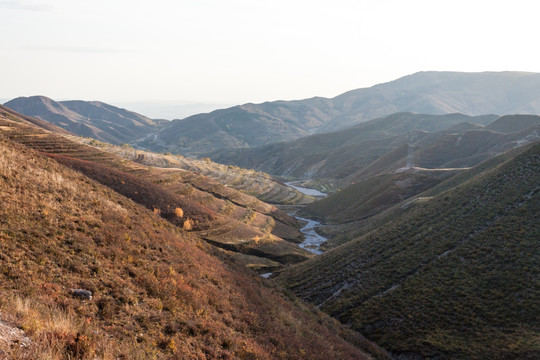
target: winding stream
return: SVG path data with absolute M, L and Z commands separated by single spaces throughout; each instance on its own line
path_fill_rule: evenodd
M 305 239 L 299 246 L 317 255 L 322 254 L 322 252 L 320 249 L 321 244 L 327 241 L 328 239 L 318 234 L 315 229 L 316 227 L 320 226 L 320 222 L 311 219 L 295 216 L 296 219 L 307 223 L 299 230 L 305 235 Z M 287 182 L 286 185 L 304 194 L 317 197 L 325 197 L 328 195 L 315 189 L 307 188 L 297 186 L 293 185 L 299 182 Z
M 295 216 L 296 220 L 307 223 L 299 230 L 304 234 L 305 239 L 302 243 L 298 244 L 300 247 L 305 249 L 317 255 L 324 253 L 320 250 L 320 246 L 328 240 L 316 232 L 315 228 L 319 226 L 320 222 L 311 219 Z M 328 195 L 315 189 L 305 188 L 291 185 L 296 182 L 287 182 L 286 185 L 304 194 L 319 197 L 325 197 Z M 265 278 L 269 278 L 274 274 L 271 272 L 259 275 Z M 294 216 L 291 212 L 289 215 Z
M 299 230 L 305 235 L 305 239 L 299 246 L 317 255 L 322 254 L 322 252 L 320 249 L 321 244 L 327 241 L 327 238 L 320 235 L 316 232 L 315 228 L 321 224 L 317 221 L 313 220 L 296 216 L 294 217 L 301 221 L 308 222 Z

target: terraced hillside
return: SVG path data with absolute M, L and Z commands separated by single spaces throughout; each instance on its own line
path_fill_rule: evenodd
M 56 360 L 81 359 L 312 359 L 372 359 L 357 346 L 370 347 L 378 357 L 385 357 L 384 352 L 323 314 L 296 301 L 287 299 L 277 288 L 269 287 L 265 280 L 230 262 L 219 260 L 224 256 L 191 232 L 173 225 L 148 208 L 93 180 L 28 147 L 51 136 L 3 115 L 0 130 L 0 286 L 0 348 L 3 357 L 18 359 Z M 104 156 L 89 148 L 86 156 Z M 69 158 L 75 162 L 88 165 L 91 161 Z M 128 177 L 115 177 L 116 181 L 134 181 Z M 55 145 L 67 146 L 67 142 L 58 141 Z M 64 147 L 64 154 L 75 150 Z M 82 147 L 76 151 L 82 157 Z
M 201 160 L 184 157 L 180 155 L 154 153 L 133 148 L 129 146 L 116 146 L 88 138 L 76 137 L 69 137 L 74 141 L 93 146 L 99 149 L 145 165 L 154 167 L 182 169 L 211 178 L 222 184 L 257 198 L 268 203 L 287 205 L 295 205 L 308 203 L 314 201 L 312 197 L 305 195 L 290 187 L 276 181 L 266 173 L 243 169 L 235 166 L 216 163 L 207 158 Z
M 230 252 L 247 266 L 263 271 L 276 268 L 288 263 L 301 261 L 313 256 L 309 252 L 298 247 L 294 242 L 300 242 L 302 237 L 295 220 L 276 208 L 253 197 L 224 186 L 204 176 L 180 169 L 166 169 L 144 166 L 72 141 L 65 137 L 37 128 L 8 112 L 1 112 L 0 124 L 6 136 L 20 143 L 40 151 L 73 168 L 157 213 L 174 224 L 197 233 L 209 242 Z
M 493 161 L 459 174 L 440 184 L 425 201 L 414 202 L 380 226 L 358 238 L 304 263 L 285 270 L 278 279 L 302 298 L 314 304 L 395 353 L 404 355 L 408 358 L 425 357 L 445 359 L 506 359 L 510 358 L 535 359 L 540 356 L 539 336 L 540 302 L 540 243 L 540 144 L 535 142 L 509 156 L 503 155 L 504 161 Z

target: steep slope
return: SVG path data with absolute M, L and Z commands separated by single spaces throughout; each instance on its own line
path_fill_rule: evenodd
M 478 174 L 426 201 L 411 203 L 401 215 L 355 240 L 283 272 L 280 281 L 301 297 L 315 304 L 396 353 L 441 358 L 483 359 L 508 358 L 532 359 L 540 357 L 539 337 L 540 301 L 539 240 L 540 188 L 540 145 L 537 141 L 518 155 L 495 167 L 490 167 L 479 173 L 474 168 L 469 171 Z M 466 172 L 456 176 L 467 179 Z
M 58 102 L 43 96 L 33 96 L 16 98 L 4 104 L 6 106 L 22 114 L 45 120 L 78 135 L 90 137 L 115 144 L 130 142 L 140 138 L 157 129 L 162 121 L 155 121 L 141 115 L 100 102 L 72 101 L 64 101 Z
M 407 212 L 410 206 L 428 201 L 434 197 L 466 182 L 479 175 L 496 167 L 527 150 L 527 146 L 520 146 L 481 163 L 473 168 L 467 169 L 443 171 L 429 171 L 433 174 L 444 177 L 448 174 L 452 175 L 449 179 L 413 196 L 405 196 L 403 200 L 392 205 L 374 215 L 365 217 L 353 216 L 356 214 L 351 211 L 354 220 L 343 223 L 336 215 L 336 223 L 333 225 L 326 207 L 309 206 L 303 210 L 309 215 L 311 210 L 319 212 L 318 217 L 326 224 L 317 230 L 329 239 L 324 244 L 324 249 L 331 249 L 366 234 L 377 228 L 385 226 L 400 218 L 403 214 Z M 369 207 L 360 202 L 348 200 L 348 208 L 353 209 L 355 205 L 361 211 L 372 211 Z M 415 182 L 407 183 L 403 190 L 399 190 L 398 194 L 403 194 L 410 190 L 413 195 L 418 188 Z M 395 183 L 385 182 L 391 186 L 385 187 L 382 182 L 382 194 L 388 192 L 392 193 Z M 418 171 L 421 175 L 423 171 L 412 168 L 403 172 L 413 175 L 412 179 L 415 180 L 414 174 Z M 372 192 L 374 200 L 378 198 L 378 193 Z M 369 203 L 373 200 L 368 192 L 367 197 Z M 360 182 L 369 185 L 371 179 Z M 331 196 L 327 198 L 333 201 L 327 205 L 331 206 L 334 201 Z
M 198 155 L 221 149 L 234 147 L 241 148 L 253 147 L 300 138 L 315 133 L 331 132 L 373 119 L 399 112 L 412 112 L 430 114 L 462 113 L 467 115 L 532 113 L 540 114 L 540 74 L 517 72 L 493 72 L 471 73 L 447 72 L 421 72 L 368 88 L 353 90 L 333 98 L 316 98 L 294 101 L 278 101 L 259 104 L 246 104 L 173 121 L 165 126 L 156 136 L 150 136 L 138 144 L 152 150 L 163 152 L 167 151 L 187 155 Z
M 68 138 L 39 129 L 10 113 L 6 115 L 0 113 L 0 126 L 6 136 L 18 142 L 38 150 L 79 171 L 151 210 L 176 225 L 197 233 L 210 243 L 236 253 L 244 261 L 246 266 L 265 271 L 265 269 L 274 269 L 288 263 L 301 261 L 312 256 L 309 252 L 298 247 L 294 242 L 300 242 L 302 237 L 295 220 L 272 205 L 266 204 L 255 198 L 224 186 L 204 176 L 179 169 L 167 169 L 144 166 L 72 141 Z
M 25 333 L 15 338 L 1 337 L 0 342 L 1 355 L 16 359 L 256 359 L 368 359 L 367 355 L 335 334 L 341 334 L 355 344 L 369 346 L 377 352 L 377 347 L 313 309 L 290 301 L 278 290 L 267 286 L 263 279 L 246 273 L 233 264 L 223 262 L 212 255 L 213 249 L 188 232 L 179 229 L 144 207 L 77 172 L 3 137 L 8 130 L 1 129 L 0 137 L 0 286 L 2 293 L 0 304 L 1 325 L 19 326 Z

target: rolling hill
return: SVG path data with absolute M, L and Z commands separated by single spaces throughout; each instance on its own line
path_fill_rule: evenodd
M 157 129 L 164 121 L 153 120 L 139 114 L 96 101 L 91 102 L 83 101 L 62 101 L 58 102 L 43 96 L 34 96 L 30 97 L 20 97 L 3 104 L 7 107 L 27 116 L 41 119 L 58 126 L 74 134 L 93 138 L 115 144 L 127 143 L 138 139 Z
M 247 104 L 197 115 L 168 123 L 157 133 L 136 143 L 142 147 L 161 152 L 170 152 L 193 156 L 226 148 L 247 148 L 296 139 L 312 134 L 330 132 L 349 127 L 353 125 L 399 112 L 409 112 L 433 114 L 461 113 L 472 116 L 488 114 L 540 114 L 540 74 L 517 72 L 493 72 L 471 73 L 445 72 L 421 72 L 389 82 L 362 89 L 353 90 L 333 98 L 315 98 L 293 101 L 277 101 L 258 104 Z
M 278 281 L 304 299 L 314 304 L 403 358 L 477 359 L 534 359 L 540 356 L 539 338 L 540 300 L 539 244 L 540 232 L 538 217 L 540 210 L 540 144 L 535 142 L 458 174 L 419 196 L 423 201 L 412 202 L 387 215 L 388 219 L 356 239 L 285 271 L 278 277 Z
M 540 114 L 540 74 L 520 72 L 493 72 L 471 73 L 447 72 L 420 72 L 386 83 L 347 92 L 333 98 L 316 97 L 304 100 L 267 102 L 259 104 L 249 103 L 173 121 L 152 120 L 132 112 L 99 102 L 71 101 L 56 102 L 41 96 L 10 100 L 5 105 L 23 114 L 47 120 L 73 133 L 116 144 L 127 143 L 156 152 L 168 152 L 190 156 L 197 156 L 217 150 L 231 148 L 248 148 L 297 139 L 314 134 L 332 132 L 374 119 L 401 112 L 409 112 L 429 114 L 444 114 L 461 113 L 471 116 L 490 114 Z
M 324 183 L 334 184 L 333 188 L 342 187 L 369 177 L 404 167 L 412 160 L 414 166 L 426 168 L 446 168 L 469 167 L 515 146 L 520 142 L 534 141 L 539 135 L 540 117 L 535 115 L 510 115 L 501 117 L 488 115 L 471 117 L 461 114 L 433 115 L 406 113 L 398 113 L 379 119 L 375 119 L 347 129 L 325 134 L 319 134 L 292 141 L 247 149 L 220 150 L 209 155 L 216 161 L 264 171 L 274 175 L 304 179 L 323 179 Z

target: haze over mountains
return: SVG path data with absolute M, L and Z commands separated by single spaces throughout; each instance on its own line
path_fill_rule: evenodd
M 137 139 L 158 128 L 162 121 L 150 119 L 142 115 L 97 101 L 90 102 L 84 101 L 62 101 L 58 102 L 43 96 L 33 96 L 16 98 L 6 103 L 5 106 L 25 115 L 35 117 L 47 121 L 75 134 L 93 138 L 114 144 L 127 143 Z
M 137 114 L 130 113 L 95 103 L 85 108 L 79 103 L 60 102 L 60 106 L 42 98 L 21 98 L 5 105 L 23 114 L 48 119 L 79 135 L 95 137 L 106 141 L 107 136 L 113 143 L 128 142 L 153 151 L 177 153 L 184 155 L 196 156 L 216 150 L 226 148 L 252 147 L 295 139 L 312 134 L 338 130 L 363 122 L 398 112 L 409 112 L 431 114 L 462 113 L 471 116 L 491 114 L 540 114 L 540 74 L 520 72 L 493 72 L 471 73 L 447 72 L 421 72 L 386 83 L 347 92 L 333 98 L 316 97 L 297 101 L 276 101 L 259 104 L 245 104 L 169 122 L 154 122 Z M 134 123 L 136 129 L 116 128 L 110 129 L 112 118 L 120 124 Z M 107 116 L 103 115 L 103 110 L 108 111 Z

